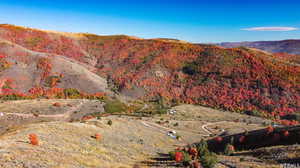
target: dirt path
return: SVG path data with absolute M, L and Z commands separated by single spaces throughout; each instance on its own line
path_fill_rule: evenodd
M 64 113 L 62 114 L 45 115 L 38 115 L 37 117 L 50 118 L 57 118 L 61 121 L 64 121 L 69 118 L 71 114 L 79 109 L 86 101 L 87 100 L 84 100 L 77 105 L 73 107 L 72 107 Z M 4 115 L 13 115 L 25 118 L 31 118 L 36 117 L 34 114 L 30 114 L 18 113 L 4 113 Z
M 221 122 L 209 123 L 202 125 L 201 129 L 202 128 L 207 134 L 205 135 L 202 135 L 208 137 L 213 134 L 207 127 L 208 126 L 218 124 L 227 123 L 224 121 L 219 121 Z M 223 129 L 222 130 L 220 134 L 226 131 Z
M 164 133 L 165 134 L 170 131 L 171 131 L 173 130 L 166 127 L 161 126 L 157 124 L 148 122 L 149 121 L 141 121 L 142 124 L 147 127 L 158 130 L 160 132 Z
M 183 131 L 181 130 L 177 130 L 165 127 L 155 123 L 147 121 L 140 121 L 142 125 L 143 125 L 151 129 L 166 135 L 168 135 L 169 132 L 174 131 Z M 211 123 L 207 123 L 201 126 L 201 129 L 205 131 L 207 134 L 196 133 L 204 137 L 210 137 L 213 133 L 206 127 L 213 125 L 219 124 L 226 123 L 225 121 L 221 121 L 219 122 Z M 180 140 L 183 144 L 179 145 L 181 146 L 185 146 L 189 144 L 184 138 Z M 220 134 L 224 132 L 226 130 L 222 129 L 220 133 Z M 171 139 L 171 136 L 170 137 Z

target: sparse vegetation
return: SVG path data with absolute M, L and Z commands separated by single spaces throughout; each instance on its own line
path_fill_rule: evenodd
M 73 99 L 77 98 L 80 98 L 81 96 L 80 92 L 76 89 L 72 88 L 67 88 L 69 89 L 64 89 L 64 94 L 66 98 L 75 98 Z
M 106 100 L 105 103 L 104 108 L 106 113 L 112 114 L 117 113 L 125 113 L 127 109 L 127 106 L 125 104 L 118 100 Z

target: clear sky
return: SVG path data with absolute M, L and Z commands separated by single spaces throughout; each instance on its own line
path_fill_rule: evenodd
M 100 0 L 0 0 L 0 23 L 6 23 L 42 29 L 72 32 L 88 32 L 102 35 L 123 34 L 147 38 L 175 38 L 192 42 L 206 42 L 243 41 L 270 40 L 293 39 L 300 39 L 300 0 L 108 0 L 104 1 Z

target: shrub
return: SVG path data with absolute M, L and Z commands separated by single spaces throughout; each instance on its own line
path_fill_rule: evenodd
M 220 143 L 224 140 L 223 139 L 222 137 L 216 137 L 215 140 L 216 141 Z
M 112 121 L 113 120 L 110 120 L 106 123 L 110 126 L 113 124 Z
M 271 126 L 268 126 L 266 129 L 268 134 L 272 133 L 274 130 L 275 129 Z
M 214 168 L 214 167 L 217 163 L 218 162 L 217 157 L 217 155 L 215 153 L 211 152 L 208 150 L 208 146 L 206 142 L 207 141 L 201 140 L 201 142 L 197 145 L 198 155 L 198 159 L 199 159 L 201 163 L 204 168 Z
M 208 153 L 209 152 L 208 147 L 208 146 L 205 140 L 202 139 L 198 145 L 197 146 L 198 155 L 201 156 L 202 156 Z
M 101 138 L 101 134 L 97 133 L 95 135 L 95 139 L 99 141 Z
M 182 159 L 183 165 L 188 166 L 191 160 L 191 156 L 186 152 L 182 152 L 183 154 L 183 161 Z
M 35 145 L 39 145 L 39 143 L 37 135 L 32 133 L 33 134 L 29 134 L 29 136 L 30 144 Z
M 91 115 L 86 115 L 82 117 L 82 121 L 85 121 L 95 118 Z
M 203 167 L 206 168 L 214 168 L 215 166 L 218 162 L 217 155 L 215 153 L 209 152 L 208 153 L 200 157 L 200 161 Z
M 46 85 L 47 87 L 51 87 L 51 88 L 56 86 L 57 84 L 61 82 L 60 77 L 58 76 L 50 76 L 46 78 Z
M 239 139 L 240 144 L 241 143 L 244 143 L 246 138 L 245 136 L 241 136 Z
M 167 108 L 159 107 L 157 108 L 156 109 L 156 113 L 159 114 L 167 114 L 168 109 Z
M 27 99 L 29 98 L 24 95 L 15 93 L 11 93 L 13 94 L 9 94 L 1 95 L 1 99 L 4 100 L 22 100 Z
M 182 162 L 184 158 L 183 152 L 179 151 L 175 152 L 175 161 L 178 162 Z
M 235 150 L 234 146 L 230 144 L 228 144 L 225 146 L 224 153 L 225 155 L 229 155 L 228 156 L 233 154 Z
M 169 152 L 169 155 L 171 159 L 176 161 L 177 163 L 181 163 L 186 166 L 187 166 L 191 163 L 190 162 L 192 159 L 188 152 L 182 149 L 177 149 L 174 151 Z
M 169 154 L 170 159 L 175 160 L 175 151 L 170 151 Z
M 53 106 L 57 107 L 61 107 L 62 106 L 61 103 L 57 102 L 53 103 Z
M 285 130 L 286 131 L 282 131 L 284 132 L 282 133 L 284 137 L 288 137 L 289 135 L 289 131 Z
M 104 108 L 106 113 L 121 113 L 125 111 L 126 111 L 127 107 L 126 105 L 118 100 L 109 100 L 105 102 Z
M 190 155 L 194 158 L 198 155 L 198 152 L 196 148 L 191 147 L 190 149 L 189 147 L 189 151 L 188 151 Z
M 243 112 L 245 113 L 244 114 L 252 116 L 262 117 L 263 115 L 261 114 L 263 113 L 257 110 L 251 110 L 253 111 L 248 110 Z
M 36 111 L 32 113 L 34 117 L 39 117 L 39 115 L 38 111 Z
M 179 140 L 181 140 L 181 135 L 176 135 L 176 139 Z
M 63 91 L 66 98 L 77 99 L 75 98 L 80 98 L 81 97 L 80 93 L 77 89 L 71 88 L 67 88 L 69 89 L 64 89 L 64 91 Z

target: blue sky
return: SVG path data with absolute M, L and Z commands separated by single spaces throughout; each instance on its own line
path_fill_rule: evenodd
M 12 0 L 0 0 L 0 23 L 6 23 L 36 28 L 70 32 L 88 32 L 102 35 L 121 34 L 131 35 L 146 38 L 154 38 L 158 37 L 171 38 L 175 38 L 192 42 L 201 42 L 205 43 L 212 42 L 237 41 L 273 40 L 292 39 L 300 39 L 300 3 L 295 0 L 150 0 L 107 0 L 105 1 L 99 0 Z

